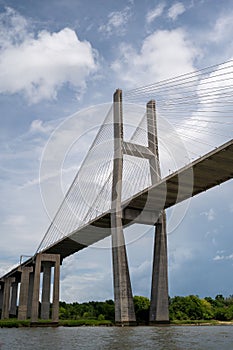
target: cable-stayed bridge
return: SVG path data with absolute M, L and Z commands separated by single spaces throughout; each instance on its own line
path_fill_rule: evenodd
M 1 278 L 0 305 L 2 318 L 8 318 L 10 314 L 16 314 L 18 288 L 20 283 L 18 318 L 23 319 L 30 317 L 35 323 L 39 316 L 40 274 L 43 272 L 41 307 L 41 318 L 49 319 L 51 272 L 53 267 L 53 299 L 52 320 L 58 321 L 59 283 L 59 268 L 64 258 L 110 235 L 112 236 L 115 313 L 117 324 L 132 324 L 136 322 L 132 299 L 132 293 L 123 232 L 124 227 L 137 223 L 156 226 L 151 296 L 150 322 L 169 322 L 168 305 L 166 223 L 165 209 L 233 178 L 232 101 L 232 61 L 216 66 L 127 92 L 124 98 L 130 102 L 142 99 L 150 100 L 147 104 L 145 112 L 135 125 L 129 125 L 128 141 L 123 136 L 123 117 L 128 113 L 133 114 L 135 110 L 131 104 L 124 108 L 121 89 L 115 92 L 113 105 L 109 110 L 103 123 L 89 151 L 34 256 L 7 273 Z M 163 173 L 163 156 L 166 167 L 169 157 L 178 169 L 170 170 L 168 174 Z M 199 145 L 207 147 L 209 151 L 200 156 Z M 179 160 L 189 158 L 188 164 L 179 167 Z M 167 149 L 168 139 L 174 140 L 172 150 Z M 156 102 L 149 99 L 156 94 Z M 171 125 L 163 116 L 170 120 L 175 122 Z M 191 150 L 186 146 L 193 143 Z M 177 132 L 177 128 L 181 130 L 181 135 Z M 211 146 L 214 138 L 215 145 Z M 219 143 L 216 147 L 216 138 Z

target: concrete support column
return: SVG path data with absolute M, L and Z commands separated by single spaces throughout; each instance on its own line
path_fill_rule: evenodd
M 36 322 L 38 321 L 39 311 L 39 300 L 40 284 L 40 280 L 41 264 L 41 260 L 42 254 L 40 253 L 41 254 L 37 254 L 36 258 L 34 276 L 33 292 L 32 301 L 31 320 L 32 322 Z
M 20 293 L 19 300 L 18 315 L 18 319 L 21 320 L 25 320 L 27 319 L 27 315 L 28 309 L 27 311 L 28 304 L 28 300 L 29 282 L 29 278 L 30 274 L 33 270 L 33 267 L 22 267 L 18 269 L 21 271 L 21 280 Z
M 39 253 L 36 257 L 35 269 L 34 273 L 33 294 L 32 299 L 31 322 L 38 322 L 39 312 L 39 303 L 40 281 L 40 276 L 41 268 L 43 268 L 44 275 L 43 276 L 42 304 L 41 317 L 44 319 L 49 319 L 50 295 L 51 273 L 51 266 L 54 266 L 53 296 L 52 315 L 52 321 L 57 322 L 59 318 L 59 295 L 60 273 L 60 254 L 45 254 Z
M 7 278 L 6 279 L 4 285 L 3 299 L 3 303 L 1 319 L 8 319 L 9 317 L 10 298 L 10 294 L 11 284 L 16 281 L 14 277 L 9 277 Z
M 152 276 L 151 301 L 149 320 L 151 324 L 156 323 L 169 323 L 169 316 L 168 293 L 168 278 L 167 265 L 168 267 L 167 258 L 167 247 L 166 224 L 166 216 L 164 210 L 163 213 L 159 219 L 156 225 L 156 231 L 154 249 L 153 267 Z
M 55 265 L 54 270 L 54 275 L 53 292 L 53 296 L 52 315 L 52 321 L 54 322 L 58 322 L 59 318 L 59 298 L 60 280 L 60 255 L 56 255 Z
M 32 306 L 33 289 L 34 277 L 34 272 L 33 272 L 29 274 L 29 284 L 28 295 L 27 312 L 27 318 L 31 318 Z
M 50 262 L 43 262 L 42 267 L 43 265 L 43 279 L 42 292 L 41 311 L 41 319 L 49 320 L 50 308 L 50 295 L 51 275 L 51 268 L 52 266 Z
M 113 270 L 114 291 L 115 307 L 115 321 L 117 325 L 132 325 L 136 324 L 136 320 L 133 301 L 132 291 L 129 272 L 125 242 L 123 232 L 121 202 L 122 183 L 123 161 L 123 152 L 122 148 L 123 138 L 122 107 L 122 94 L 121 90 L 116 90 L 114 97 L 114 157 L 113 174 L 112 197 L 111 229 L 112 237 L 112 248 Z
M 156 107 L 155 102 L 156 101 L 152 100 L 147 103 L 146 109 L 147 107 L 147 122 L 148 134 L 147 132 L 148 138 L 148 147 L 150 150 L 154 155 L 155 156 L 150 158 L 150 169 L 151 181 L 152 185 L 156 183 L 160 180 L 161 176 L 160 165 L 159 160 L 158 139 L 157 130 L 156 111 Z
M 4 282 L 1 281 L 0 284 L 0 310 L 2 310 L 3 302 L 3 298 L 4 286 Z
M 11 300 L 10 311 L 10 315 L 12 315 L 16 316 L 17 310 L 17 304 L 18 288 L 18 281 L 12 283 Z
M 152 275 L 151 298 L 151 304 L 150 308 L 149 321 L 151 324 L 156 323 L 168 323 L 169 321 L 168 289 L 168 274 L 167 251 L 166 217 L 165 209 L 163 210 L 156 224 L 156 232 L 154 244 L 154 251 Z M 148 136 L 148 146 L 154 155 L 150 160 L 150 165 L 151 181 L 153 185 L 161 179 L 161 174 L 159 157 L 158 140 L 156 113 L 156 108 L 155 101 L 153 99 L 147 103 L 147 114 Z

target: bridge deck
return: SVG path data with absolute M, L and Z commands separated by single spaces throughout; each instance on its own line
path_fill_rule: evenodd
M 156 221 L 155 214 L 160 212 L 163 208 L 166 209 L 186 199 L 194 196 L 226 181 L 233 178 L 233 140 L 231 140 L 220 147 L 164 178 L 158 183 L 146 189 L 132 197 L 131 199 L 122 203 L 123 214 L 123 221 L 125 225 L 129 225 L 134 222 L 151 223 Z M 111 234 L 110 221 L 110 212 L 107 212 L 81 228 L 44 250 L 43 253 L 59 253 L 62 259 L 110 235 Z M 18 270 L 16 268 L 3 277 L 14 274 Z M 28 265 L 32 263 L 32 259 L 28 259 L 23 265 Z M 143 219 L 144 213 L 146 217 L 151 219 Z
M 212 151 L 163 179 L 157 184 L 152 186 L 137 194 L 132 198 L 121 205 L 125 213 L 129 209 L 137 210 L 138 215 L 142 212 L 149 213 L 160 212 L 163 208 L 166 209 L 186 199 L 196 195 L 228 180 L 233 177 L 233 139 L 220 147 Z M 69 237 L 62 240 L 42 252 L 46 253 L 55 253 L 59 252 L 63 258 L 110 235 L 110 213 L 107 212 L 70 235 Z M 131 220 L 125 216 L 123 222 L 128 225 L 131 223 L 140 221 L 142 218 Z

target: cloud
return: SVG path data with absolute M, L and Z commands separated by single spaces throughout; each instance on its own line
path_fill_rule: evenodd
M 79 302 L 84 302 L 88 300 L 104 300 L 113 298 L 112 281 L 111 252 L 108 250 L 96 249 L 92 247 L 83 250 L 78 253 L 71 256 L 64 260 L 61 272 L 61 299 L 70 302 L 78 301 Z M 90 254 L 94 258 L 90 260 Z
M 225 260 L 233 260 L 233 254 L 227 255 L 221 255 L 217 254 L 213 259 L 214 261 Z
M 233 13 L 231 12 L 227 13 L 224 13 L 220 15 L 215 24 L 214 28 L 215 29 L 211 31 L 211 35 L 209 36 L 209 40 L 216 42 L 228 41 L 232 34 L 233 26 Z
M 163 2 L 162 2 L 159 4 L 153 9 L 148 12 L 146 16 L 146 22 L 149 24 L 154 21 L 154 20 L 162 15 L 165 7 L 165 3 Z
M 50 133 L 53 129 L 53 127 L 47 123 L 43 123 L 43 121 L 36 119 L 37 120 L 33 120 L 30 127 L 30 132 L 33 133 L 39 133 L 46 134 Z
M 120 79 L 126 83 L 127 87 L 134 87 L 138 85 L 147 84 L 181 74 L 194 70 L 193 66 L 193 62 L 196 55 L 196 50 L 186 35 L 185 31 L 181 29 L 177 29 L 173 30 L 159 30 L 146 37 L 141 46 L 140 52 L 138 52 L 130 45 L 124 43 L 119 47 L 119 58 L 112 63 L 112 68 L 116 73 L 119 79 Z
M 111 12 L 108 16 L 108 20 L 106 24 L 102 24 L 99 28 L 99 32 L 103 33 L 107 36 L 116 35 L 123 35 L 125 34 L 126 26 L 131 16 L 130 7 L 128 6 L 121 11 L 115 11 Z
M 203 215 L 206 216 L 208 221 L 213 221 L 215 218 L 215 212 L 213 208 L 210 208 L 209 211 L 205 212 L 203 212 L 199 215 Z
M 185 8 L 183 4 L 184 3 L 178 2 L 174 4 L 169 8 L 168 13 L 168 17 L 174 21 L 178 18 L 177 17 L 185 12 Z
M 12 9 L 7 9 L 5 13 L 0 16 L 0 29 L 3 34 L 8 33 L 1 41 L 0 54 L 0 93 L 6 93 L 10 94 L 23 93 L 26 97 L 29 103 L 36 103 L 45 100 L 55 99 L 58 91 L 63 85 L 68 84 L 80 94 L 85 90 L 88 77 L 97 70 L 96 53 L 89 42 L 85 41 L 80 41 L 73 29 L 65 28 L 57 32 L 40 31 L 37 35 L 29 31 L 26 19 Z
M 19 14 L 13 9 L 9 7 L 5 7 L 5 12 L 0 13 L 0 48 L 2 49 L 10 47 L 12 44 L 15 45 L 24 41 L 25 37 L 27 37 L 31 35 L 29 32 L 30 24 L 24 17 Z

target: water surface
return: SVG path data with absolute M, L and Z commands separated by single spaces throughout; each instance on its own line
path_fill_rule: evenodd
M 233 326 L 168 326 L 166 327 L 124 327 L 120 328 L 116 327 L 64 327 L 52 328 L 48 327 L 44 328 L 15 328 L 11 329 L 5 328 L 0 329 L 0 350 L 51 350 L 91 349 L 102 350 L 109 349 L 113 350 L 118 349 L 124 350 L 135 349 L 174 350 L 185 350 L 189 349 L 196 350 L 233 350 Z

